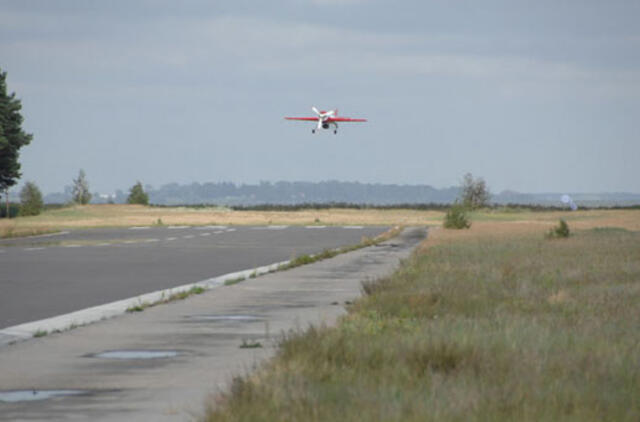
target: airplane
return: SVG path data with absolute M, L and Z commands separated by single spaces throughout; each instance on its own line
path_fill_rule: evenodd
M 338 110 L 320 111 L 315 107 L 311 108 L 318 117 L 285 117 L 285 119 L 290 120 L 313 121 L 317 121 L 317 126 L 311 132 L 314 133 L 320 129 L 329 129 L 332 124 L 334 127 L 334 134 L 337 134 L 338 122 L 366 122 L 367 119 L 356 118 L 338 117 Z

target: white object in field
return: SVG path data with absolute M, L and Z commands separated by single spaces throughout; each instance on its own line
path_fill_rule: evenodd
M 569 195 L 565 194 L 563 196 L 562 194 L 561 200 L 564 204 L 568 204 L 570 207 L 572 211 L 574 211 L 578 209 L 577 205 L 575 203 Z

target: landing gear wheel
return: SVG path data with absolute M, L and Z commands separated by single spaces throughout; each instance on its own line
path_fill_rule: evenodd
M 334 130 L 334 134 L 337 134 L 337 130 Z
M 313 130 L 312 128 L 312 132 L 314 135 L 316 130 L 314 128 Z

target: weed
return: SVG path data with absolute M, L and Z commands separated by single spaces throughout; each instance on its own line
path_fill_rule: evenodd
M 293 260 L 292 260 L 290 264 L 290 268 L 308 264 L 312 263 L 316 261 L 313 256 L 306 254 L 302 254 L 304 255 L 300 255 Z
M 190 289 L 190 293 L 193 294 L 201 294 L 205 292 L 206 290 L 204 287 L 200 286 L 194 286 Z
M 192 295 L 205 293 L 206 288 L 199 286 L 192 286 L 189 290 L 171 294 L 171 295 L 165 298 L 165 292 L 162 292 L 160 300 L 156 302 L 152 303 L 144 302 L 145 303 L 140 303 L 127 309 L 126 312 L 132 313 L 133 312 L 143 312 L 146 308 L 179 300 L 183 300 L 187 298 Z
M 245 339 L 243 339 L 241 345 L 238 347 L 241 348 L 245 349 L 248 348 L 261 348 L 263 347 L 261 343 L 257 341 L 253 341 Z
M 146 308 L 150 306 L 150 305 L 146 303 L 142 304 L 143 303 L 136 305 L 130 307 L 126 309 L 126 312 L 131 313 L 137 312 L 141 312 L 145 310 Z
M 35 338 L 43 337 L 48 335 L 48 331 L 44 330 L 37 330 L 33 335 L 34 339 Z
M 225 286 L 228 286 L 236 284 L 245 280 L 245 277 L 241 277 L 243 276 L 232 279 L 226 280 L 224 283 Z
M 448 229 L 466 229 L 470 228 L 471 224 L 468 219 L 467 214 L 467 208 L 463 205 L 456 202 L 447 212 L 444 219 L 443 226 Z
M 549 239 L 564 238 L 568 238 L 570 235 L 570 230 L 568 225 L 564 219 L 560 219 L 558 226 L 554 227 L 555 228 L 550 229 L 546 236 Z
M 205 293 L 206 289 L 201 286 L 192 286 L 189 290 L 175 293 L 171 295 L 166 299 L 158 303 L 167 303 L 178 300 L 182 300 L 192 295 Z

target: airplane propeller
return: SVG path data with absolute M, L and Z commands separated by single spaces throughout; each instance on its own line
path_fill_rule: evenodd
M 319 111 L 314 105 L 312 108 L 312 109 L 319 119 L 324 120 L 332 116 L 335 116 L 336 110 L 331 110 L 324 112 Z

